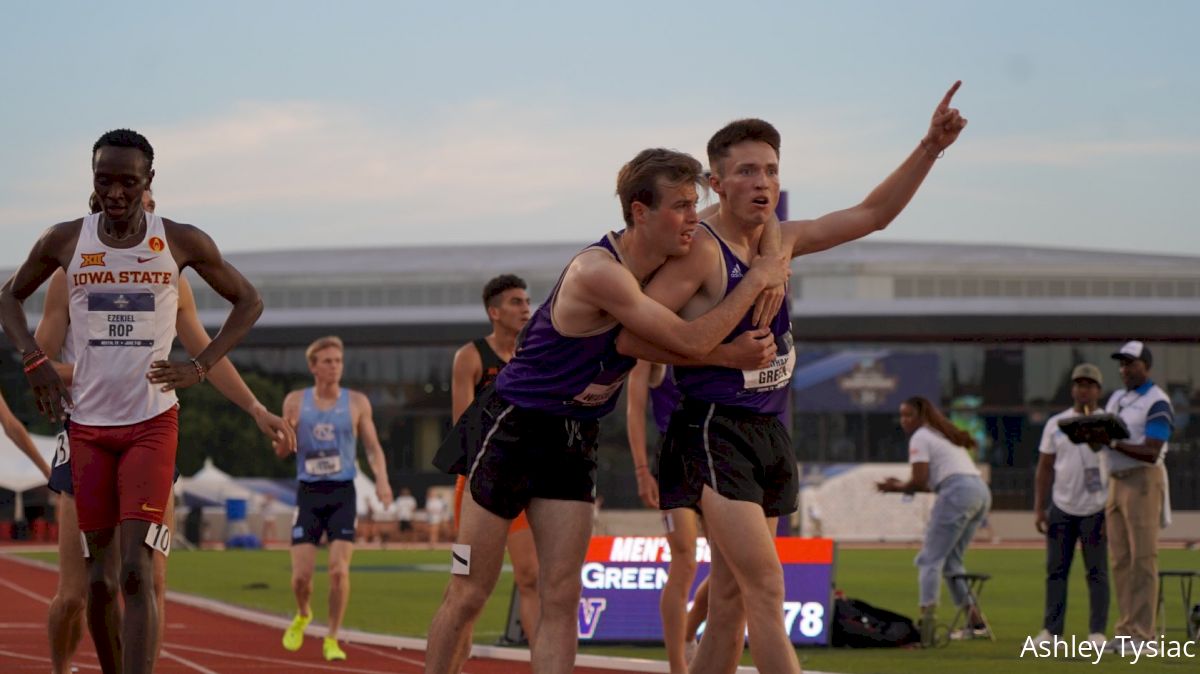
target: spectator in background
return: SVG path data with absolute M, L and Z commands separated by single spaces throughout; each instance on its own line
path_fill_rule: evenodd
M 919 571 L 919 584 L 922 643 L 927 645 L 933 642 L 934 617 L 940 590 L 939 576 L 945 577 L 956 607 L 968 607 L 968 627 L 951 638 L 989 636 L 986 622 L 976 606 L 970 604 L 971 599 L 965 580 L 948 578 L 965 572 L 964 553 L 991 506 L 991 494 L 973 460 L 974 441 L 969 434 L 953 426 L 929 400 L 913 396 L 900 405 L 901 426 L 909 435 L 909 460 L 913 472 L 908 482 L 892 477 L 875 485 L 882 492 L 899 492 L 909 494 L 919 491 L 933 491 L 937 496 L 930 517 L 923 546 L 915 561 Z
M 429 524 L 430 543 L 435 544 L 439 542 L 440 536 L 440 530 L 446 518 L 447 510 L 447 503 L 438 493 L 432 492 L 427 499 L 426 508 Z
M 1170 522 L 1169 499 L 1164 461 L 1174 424 L 1173 410 L 1168 396 L 1149 376 L 1153 361 L 1150 349 L 1142 341 L 1129 341 L 1111 356 L 1120 362 L 1120 374 L 1125 388 L 1113 392 L 1105 411 L 1119 416 L 1129 429 L 1130 437 L 1124 440 L 1112 439 L 1101 433 L 1092 440 L 1109 446 L 1104 452 L 1110 477 L 1105 516 L 1119 619 L 1114 628 L 1115 638 L 1107 644 L 1110 649 L 1121 649 L 1155 638 L 1158 572 L 1157 553 L 1159 528 Z
M 395 502 L 401 540 L 407 540 L 412 536 L 413 526 L 413 521 L 417 508 L 417 502 L 411 491 L 408 487 L 403 487 L 398 497 Z
M 1104 646 L 1110 598 L 1108 578 L 1107 543 L 1105 531 L 1105 503 L 1107 495 L 1107 478 L 1102 470 L 1099 453 L 1084 443 L 1073 443 L 1059 427 L 1059 422 L 1096 412 L 1102 389 L 1102 374 L 1097 366 L 1085 362 L 1072 370 L 1071 395 L 1075 405 L 1046 421 L 1039 449 L 1035 494 L 1035 525 L 1039 533 L 1046 534 L 1046 591 L 1043 630 L 1034 638 L 1037 643 L 1045 643 L 1063 635 L 1067 601 L 1068 578 L 1077 541 L 1080 546 L 1086 567 L 1090 609 L 1088 640 L 1100 647 Z M 1051 484 L 1053 488 L 1051 502 L 1047 505 L 1047 495 L 1051 495 Z

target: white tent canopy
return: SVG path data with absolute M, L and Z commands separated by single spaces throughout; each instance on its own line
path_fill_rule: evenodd
M 18 493 L 47 484 L 46 478 L 20 448 L 5 435 L 0 435 L 0 487 Z M 31 435 L 34 443 L 48 463 L 52 463 L 57 444 L 56 438 L 47 436 Z
M 176 487 L 178 493 L 191 496 L 203 501 L 223 506 L 230 499 L 241 499 L 246 501 L 250 512 L 261 512 L 265 507 L 268 513 L 290 512 L 292 508 L 238 483 L 233 477 L 216 467 L 210 458 L 206 458 L 203 467 L 191 477 L 181 477 Z
M 24 519 L 24 512 L 22 492 L 48 484 L 46 478 L 37 467 L 14 442 L 5 435 L 0 435 L 0 487 L 16 493 L 13 519 L 19 521 Z M 57 438 L 30 434 L 32 439 L 39 452 L 48 463 L 52 463 L 57 446 Z
M 241 499 L 249 501 L 254 494 L 249 489 L 237 484 L 231 476 L 214 465 L 211 458 L 206 458 L 203 467 L 191 477 L 181 477 L 178 483 L 177 491 L 208 501 L 219 504 L 223 504 L 229 499 Z

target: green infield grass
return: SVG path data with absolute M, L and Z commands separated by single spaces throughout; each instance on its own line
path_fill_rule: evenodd
M 1097 666 L 1083 659 L 1021 657 L 1025 638 L 1040 630 L 1044 587 L 1044 551 L 979 547 L 968 551 L 968 569 L 993 575 L 980 601 L 997 635 L 997 641 L 955 642 L 946 647 L 926 650 L 800 648 L 804 669 L 844 673 L 892 673 L 967 672 L 974 674 L 1018 672 L 1195 672 L 1200 668 L 1200 646 L 1192 645 L 1193 658 L 1144 658 L 1134 666 L 1132 653 L 1123 659 L 1114 654 L 1105 655 Z M 449 567 L 447 551 L 358 550 L 352 564 L 352 594 L 345 621 L 347 627 L 393 635 L 424 636 L 445 587 Z M 179 551 L 171 554 L 168 582 L 171 589 L 282 615 L 294 613 L 287 551 Z M 916 548 L 900 549 L 841 549 L 837 557 L 836 582 L 847 595 L 915 618 L 917 602 L 916 570 L 912 563 Z M 511 573 L 505 571 L 476 626 L 475 642 L 494 643 L 503 630 L 512 588 Z M 1070 583 L 1067 635 L 1086 636 L 1087 602 L 1085 572 L 1077 556 Z M 1200 551 L 1170 549 L 1160 553 L 1161 569 L 1200 569 Z M 583 646 L 581 652 L 665 659 L 662 648 L 630 646 Z M 1179 588 L 1172 582 L 1166 589 L 1171 641 L 1184 639 Z M 315 581 L 313 607 L 318 621 L 325 619 L 326 576 L 319 571 Z M 943 589 L 939 618 L 948 621 L 954 612 Z M 28 556 L 54 562 L 54 554 L 32 554 Z M 1110 611 L 1110 634 L 1116 615 L 1115 602 Z M 318 558 L 319 570 L 324 570 L 324 552 Z

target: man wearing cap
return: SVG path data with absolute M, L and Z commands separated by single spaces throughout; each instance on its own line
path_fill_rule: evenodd
M 1107 544 L 1105 530 L 1105 507 L 1107 495 L 1107 478 L 1102 470 L 1099 453 L 1086 443 L 1073 443 L 1058 425 L 1061 421 L 1096 412 L 1102 391 L 1102 375 L 1098 367 L 1087 362 L 1075 367 L 1071 374 L 1073 406 L 1046 421 L 1039 449 L 1035 496 L 1036 529 L 1046 536 L 1047 563 L 1046 592 L 1043 628 L 1034 640 L 1038 643 L 1050 642 L 1063 635 L 1067 600 L 1068 576 L 1073 559 L 1075 544 L 1079 543 L 1087 570 L 1087 582 L 1089 597 L 1089 639 L 1099 647 L 1104 646 L 1110 598 L 1108 579 Z M 1047 508 L 1047 494 L 1053 496 Z
M 1110 447 L 1104 451 L 1110 482 L 1105 514 L 1118 612 L 1114 641 L 1125 645 L 1124 635 L 1134 644 L 1155 638 L 1154 624 L 1157 601 L 1157 559 L 1158 531 L 1169 511 L 1166 492 L 1167 476 L 1163 462 L 1174 421 L 1169 396 L 1149 379 L 1153 359 L 1150 349 L 1140 341 L 1129 341 L 1111 356 L 1120 362 L 1120 374 L 1125 388 L 1114 391 L 1106 406 L 1106 411 L 1119 416 L 1129 428 L 1130 438 L 1122 440 L 1101 437 Z

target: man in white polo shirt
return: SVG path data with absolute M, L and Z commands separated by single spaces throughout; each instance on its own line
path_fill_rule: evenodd
M 1059 426 L 1059 421 L 1097 412 L 1102 389 L 1102 375 L 1098 366 L 1085 362 L 1073 368 L 1071 394 L 1074 403 L 1072 407 L 1050 418 L 1046 423 L 1039 448 L 1040 452 L 1036 475 L 1035 506 L 1037 531 L 1046 535 L 1047 565 L 1046 592 L 1043 628 L 1034 640 L 1041 643 L 1063 635 L 1067 600 L 1068 577 L 1077 541 L 1080 546 L 1086 568 L 1089 597 L 1089 639 L 1099 647 L 1104 646 L 1110 598 L 1108 579 L 1107 543 L 1105 529 L 1105 505 L 1107 497 L 1107 477 L 1102 470 L 1099 452 L 1084 443 L 1073 443 Z M 1053 484 L 1051 503 L 1047 506 L 1047 496 L 1050 492 Z
M 1168 395 L 1152 382 L 1149 375 L 1153 361 L 1150 349 L 1140 341 L 1129 341 L 1111 356 L 1120 362 L 1120 373 L 1125 388 L 1114 391 L 1106 406 L 1106 411 L 1119 416 L 1129 428 L 1130 437 L 1124 440 L 1107 439 L 1110 448 L 1104 451 L 1110 482 L 1105 514 L 1118 612 L 1114 642 L 1124 647 L 1156 638 L 1154 626 L 1157 601 L 1158 533 L 1168 506 L 1166 492 L 1167 476 L 1163 460 L 1168 449 L 1167 443 L 1174 425 L 1173 411 Z

